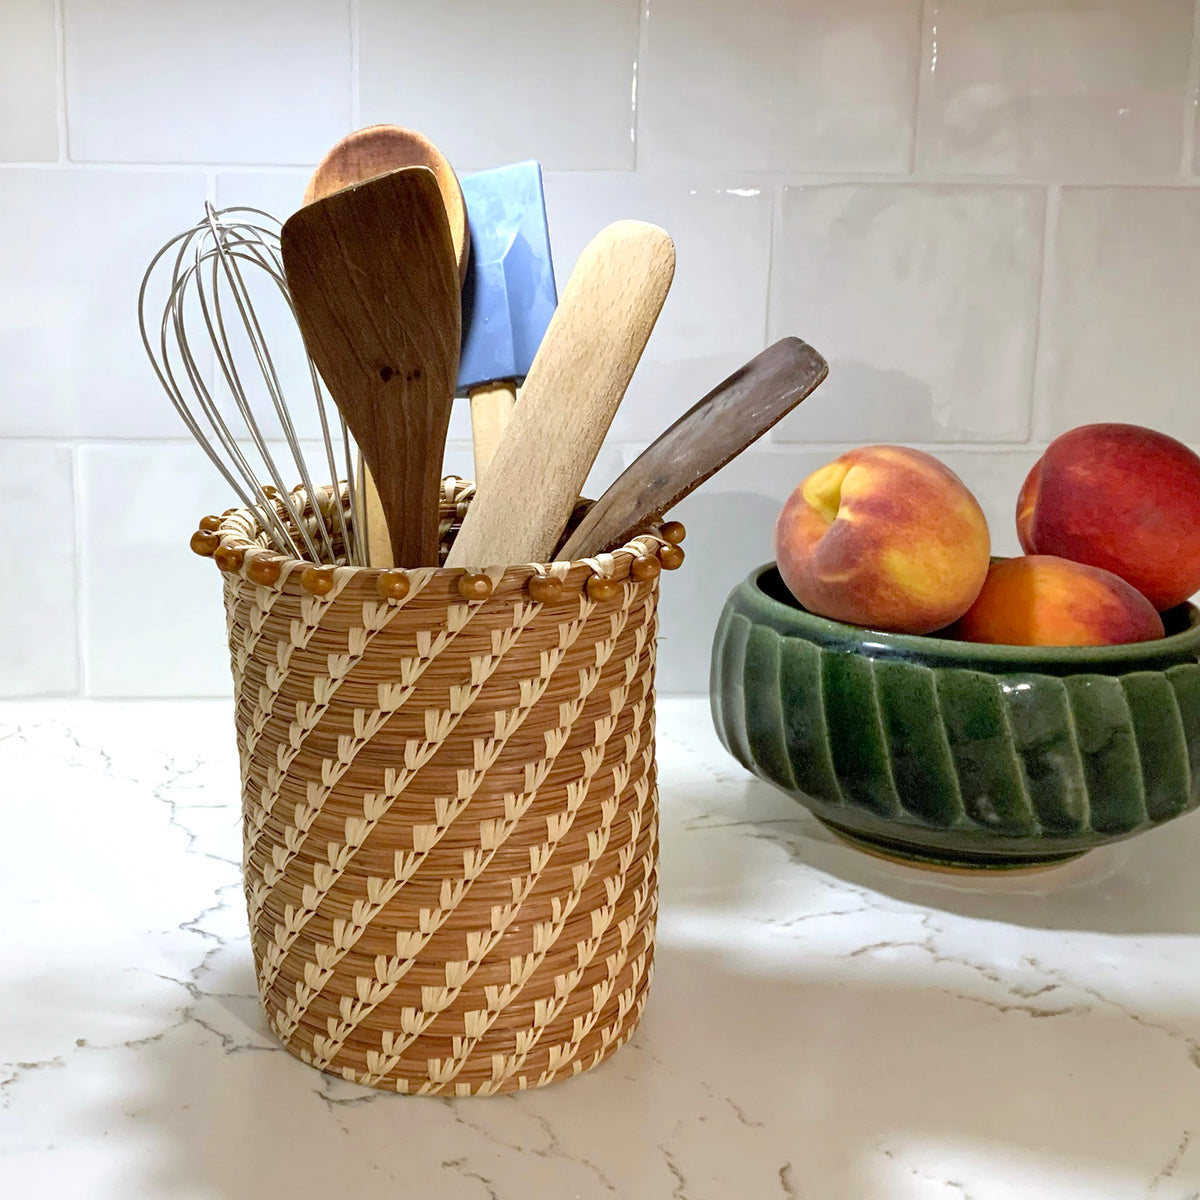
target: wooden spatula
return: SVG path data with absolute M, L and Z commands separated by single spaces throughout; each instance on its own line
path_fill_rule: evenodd
M 451 550 L 446 565 L 476 567 L 547 561 L 560 537 L 665 300 L 674 274 L 675 252 L 671 238 L 659 227 L 636 221 L 619 221 L 604 229 L 583 249 L 531 365 L 515 411 Z
M 556 556 L 561 560 L 578 559 L 623 545 L 650 520 L 661 516 L 779 421 L 825 379 L 829 368 L 821 355 L 799 338 L 787 337 L 773 344 L 721 383 L 665 431 L 651 446 L 644 450 L 595 503 Z
M 429 168 L 418 166 L 394 171 L 340 191 L 299 209 L 283 226 L 281 244 L 285 272 L 306 346 L 347 422 L 377 486 L 396 566 L 437 566 L 440 475 L 460 348 L 461 309 L 458 277 L 449 225 L 436 178 Z
M 389 124 L 379 124 L 357 130 L 347 135 L 334 145 L 317 166 L 306 187 L 303 202 L 309 204 L 342 189 L 395 169 L 408 166 L 426 166 L 434 172 L 447 214 L 460 282 L 464 281 L 468 273 L 471 241 L 464 194 L 452 166 L 433 143 L 417 131 Z M 365 529 L 368 563 L 376 568 L 394 566 L 389 534 L 377 490 L 369 470 L 363 469 L 360 459 L 356 497 L 355 521 Z

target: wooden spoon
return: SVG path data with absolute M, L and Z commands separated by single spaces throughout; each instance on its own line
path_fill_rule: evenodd
M 402 167 L 423 165 L 433 171 L 445 206 L 461 285 L 466 276 L 470 244 L 465 200 L 456 174 L 448 161 L 431 141 L 416 131 L 393 125 L 379 124 L 357 130 L 347 135 L 332 147 L 317 166 L 307 185 L 302 202 L 306 205 L 347 187 Z
M 583 249 L 531 366 L 511 420 L 453 544 L 446 565 L 476 567 L 547 561 L 554 551 L 668 293 L 675 269 L 675 251 L 670 237 L 659 227 L 628 219 L 606 227 Z
M 823 357 L 799 338 L 787 337 L 773 344 L 720 384 L 666 430 L 651 446 L 644 450 L 593 505 L 557 555 L 559 561 L 586 557 L 623 545 L 652 519 L 661 516 L 779 421 L 825 379 L 829 369 Z
M 423 165 L 433 171 L 444 203 L 453 243 L 460 285 L 468 273 L 470 242 L 466 205 L 459 181 L 450 163 L 431 141 L 418 132 L 394 125 L 378 124 L 354 131 L 335 144 L 318 164 L 307 185 L 303 201 L 306 205 L 347 187 L 401 167 Z M 355 521 L 364 528 L 368 562 L 373 567 L 394 566 L 390 537 L 375 483 L 369 469 L 363 469 L 360 462 Z
M 374 478 L 387 525 L 394 563 L 403 567 L 437 566 L 439 545 L 438 512 L 442 458 L 453 397 L 461 335 L 460 291 L 450 230 L 435 174 L 424 166 L 396 170 L 299 208 L 283 226 L 281 244 L 285 272 L 306 346 L 347 423 Z

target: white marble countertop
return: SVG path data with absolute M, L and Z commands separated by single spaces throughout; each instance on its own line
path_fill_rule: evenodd
M 0 996 L 0 1193 L 86 1200 L 317 1200 L 614 1198 L 729 1200 L 1030 1200 L 1196 1200 L 1200 1195 L 1200 814 L 1039 876 L 965 881 L 873 860 L 835 841 L 792 802 L 746 775 L 719 748 L 703 700 L 661 701 L 662 893 L 656 975 L 645 1020 L 633 1041 L 599 1069 L 563 1084 L 517 1096 L 451 1101 L 380 1094 L 315 1072 L 276 1047 L 257 1006 L 240 889 L 235 759 L 229 706 L 215 702 L 0 705 L 0 772 L 5 851 L 0 876 L 4 936 Z

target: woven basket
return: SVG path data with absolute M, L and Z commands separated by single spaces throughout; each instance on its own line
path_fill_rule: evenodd
M 493 570 L 480 577 L 438 567 L 404 572 L 308 564 L 272 553 L 253 509 L 203 521 L 192 546 L 215 556 L 223 574 L 243 793 L 244 881 L 258 986 L 269 1021 L 287 1049 L 309 1064 L 362 1084 L 406 1093 L 472 1095 L 536 1087 L 593 1067 L 630 1037 L 642 1013 L 651 976 L 657 891 L 657 802 L 655 784 L 653 678 L 659 565 L 675 566 L 683 554 L 656 528 L 615 553 L 580 562 Z M 474 490 L 450 478 L 442 489 L 443 552 Z

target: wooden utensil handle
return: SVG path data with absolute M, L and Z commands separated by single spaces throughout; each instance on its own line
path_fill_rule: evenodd
M 367 565 L 373 568 L 392 568 L 395 564 L 388 527 L 377 488 L 365 462 L 360 454 L 358 460 L 355 519 L 364 531 L 367 556 Z
M 516 387 L 513 381 L 503 380 L 475 388 L 469 391 L 473 441 L 475 481 L 477 485 L 483 478 L 495 454 L 510 420 L 516 401 Z
M 642 221 L 619 221 L 601 231 L 581 253 L 534 359 L 507 430 L 469 508 L 446 565 L 477 567 L 547 561 L 555 548 L 664 303 L 675 270 L 674 246 L 666 232 Z

